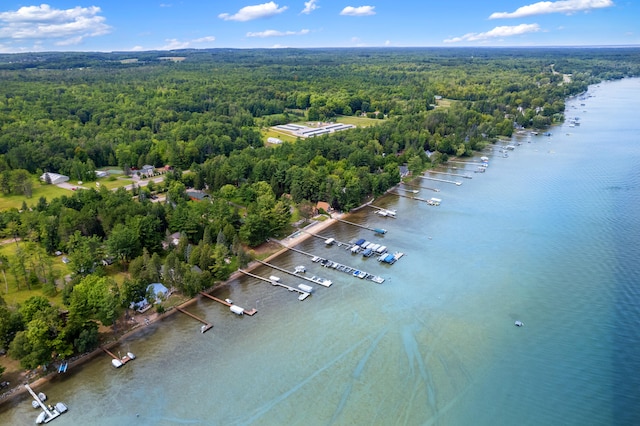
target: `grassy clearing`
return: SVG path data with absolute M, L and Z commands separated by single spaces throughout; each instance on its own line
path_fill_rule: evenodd
M 268 145 L 272 145 L 274 144 L 269 144 L 266 142 L 269 137 L 273 137 L 283 140 L 281 141 L 291 142 L 295 142 L 297 138 L 293 136 L 289 135 L 285 133 L 279 132 L 269 128 L 270 129 L 263 129 L 261 132 L 264 142 Z
M 41 184 L 40 182 L 34 182 L 32 194 L 32 197 L 28 198 L 23 195 L 0 195 L 0 210 L 6 210 L 14 208 L 21 209 L 23 202 L 26 202 L 27 206 L 31 207 L 36 205 L 40 197 L 45 197 L 48 202 L 63 195 L 71 195 L 69 190 L 60 188 L 54 185 Z
M 113 179 L 113 177 L 109 177 L 105 178 L 102 178 L 96 181 L 100 183 L 100 186 L 103 186 L 110 190 L 128 185 L 134 183 L 133 179 L 123 178 L 117 178 Z
M 439 99 L 437 102 L 437 107 L 444 108 L 448 108 L 455 102 L 457 102 L 455 100 L 447 99 L 442 98 L 444 99 Z
M 358 127 L 368 127 L 380 124 L 386 120 L 367 118 L 368 117 L 345 116 L 338 116 L 335 121 L 339 123 L 350 124 L 356 125 Z

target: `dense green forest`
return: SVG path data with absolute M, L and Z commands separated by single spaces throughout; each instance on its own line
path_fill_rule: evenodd
M 76 191 L 54 199 L 40 198 L 15 209 L 0 212 L 0 232 L 15 245 L 15 254 L 0 257 L 0 268 L 8 294 L 7 274 L 15 281 L 16 291 L 40 291 L 17 306 L 7 306 L 0 298 L 0 344 L 27 369 L 90 350 L 98 344 L 98 324 L 111 325 L 129 304 L 145 297 L 148 282 L 161 282 L 189 296 L 224 279 L 251 259 L 247 249 L 291 230 L 291 221 L 311 216 L 316 201 L 325 201 L 338 210 L 349 211 L 368 197 L 380 195 L 399 182 L 402 164 L 415 173 L 456 156 L 467 156 L 520 128 L 541 128 L 563 120 L 565 99 L 600 81 L 640 75 L 640 49 L 620 48 L 494 49 L 433 49 L 196 50 L 165 52 L 79 53 L 37 53 L 0 56 L 0 192 L 31 196 L 34 177 L 50 171 L 67 175 L 73 180 L 94 181 L 96 168 L 119 167 L 127 173 L 146 165 L 173 167 L 162 183 L 130 191 L 101 188 Z M 377 117 L 376 125 L 270 147 L 264 144 L 263 128 L 288 122 L 331 121 L 344 116 Z M 56 251 L 66 253 L 73 276 L 63 287 L 53 265 Z M 205 190 L 211 197 L 197 203 L 188 198 L 187 189 Z M 180 233 L 178 245 L 162 245 L 168 234 Z M 166 193 L 166 202 L 153 202 L 155 192 Z M 62 307 L 51 304 L 52 297 L 61 294 Z

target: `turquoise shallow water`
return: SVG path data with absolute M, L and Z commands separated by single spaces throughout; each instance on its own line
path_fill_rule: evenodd
M 215 295 L 260 311 L 255 317 L 237 317 L 216 303 L 204 299 L 188 309 L 216 324 L 203 336 L 194 320 L 177 314 L 120 345 L 120 351 L 133 351 L 139 358 L 118 371 L 111 368 L 108 357 L 99 357 L 38 390 L 67 403 L 71 411 L 55 421 L 56 425 L 186 424 L 335 425 L 367 424 L 388 425 L 611 425 L 640 424 L 640 262 L 640 125 L 636 119 L 640 100 L 640 79 L 600 84 L 591 88 L 587 97 L 567 101 L 567 116 L 580 116 L 581 126 L 553 128 L 551 137 L 522 135 L 513 139 L 521 144 L 504 159 L 496 148 L 485 153 L 492 162 L 487 172 L 468 179 L 438 176 L 463 181 L 461 186 L 424 180 L 417 184 L 442 189 L 438 194 L 422 189 L 419 196 L 442 198 L 439 208 L 389 194 L 375 204 L 399 210 L 397 219 L 379 217 L 368 207 L 349 217 L 350 221 L 389 230 L 383 237 L 342 222 L 321 233 L 341 241 L 364 237 L 408 254 L 391 267 L 310 238 L 297 248 L 386 277 L 382 286 L 315 265 L 301 254 L 290 252 L 273 262 L 289 270 L 303 263 L 311 274 L 334 280 L 332 288 L 319 287 L 307 301 L 299 302 L 295 294 L 251 279 L 240 279 Z M 1 408 L 0 424 L 32 424 L 37 414 L 26 399 Z M 264 277 L 275 273 L 266 267 L 254 271 Z M 288 285 L 300 282 L 278 273 Z M 518 318 L 526 324 L 521 329 L 513 325 Z

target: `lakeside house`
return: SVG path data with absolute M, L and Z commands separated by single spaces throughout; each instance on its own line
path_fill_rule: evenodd
M 153 298 L 152 303 L 147 300 L 147 298 L 143 298 L 140 302 L 132 302 L 130 305 L 130 309 L 134 309 L 139 312 L 143 313 L 150 309 L 153 304 L 156 304 L 169 297 L 170 293 L 168 288 L 161 283 L 152 283 L 147 286 L 146 291 L 149 298 Z

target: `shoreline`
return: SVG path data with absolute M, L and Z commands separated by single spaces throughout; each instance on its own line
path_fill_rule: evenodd
M 118 336 L 115 340 L 109 341 L 90 352 L 79 355 L 72 361 L 68 362 L 68 369 L 87 363 L 99 355 L 105 353 L 104 349 L 110 350 L 118 345 L 124 340 L 138 333 L 145 327 L 158 322 L 178 312 L 177 308 L 185 308 L 197 302 L 203 296 L 199 294 L 189 299 L 171 307 L 165 313 L 147 315 L 148 323 L 142 324 L 138 323 L 133 328 Z M 274 240 L 283 247 L 267 257 L 262 261 L 267 262 L 276 258 L 293 247 L 314 236 L 305 230 L 312 229 L 316 232 L 326 229 L 349 213 L 335 213 L 323 221 L 315 221 L 282 240 Z M 0 395 L 0 406 L 17 399 L 27 393 L 26 384 L 34 388 L 52 381 L 60 374 L 55 370 L 31 382 L 27 381 L 11 388 Z M 203 290 L 206 293 L 210 293 L 219 288 L 226 286 L 244 274 L 237 270 L 230 275 L 228 279 Z M 250 272 L 263 264 L 254 260 L 243 270 Z M 352 211 L 355 211 L 370 203 L 370 201 Z

